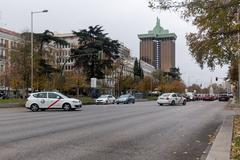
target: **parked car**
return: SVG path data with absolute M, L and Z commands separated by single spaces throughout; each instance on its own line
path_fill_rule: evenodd
M 169 104 L 167 105 L 172 105 L 179 104 L 186 105 L 187 99 L 181 95 L 180 95 L 176 93 L 166 93 L 162 94 L 162 95 L 158 97 L 157 103 L 160 105 Z
M 101 95 L 100 97 L 96 99 L 96 104 L 114 104 L 116 100 L 116 98 L 114 96 L 110 95 Z
M 218 98 L 219 101 L 227 101 L 231 98 L 226 94 L 220 94 Z
M 34 112 L 36 112 L 40 110 L 53 109 L 62 109 L 66 111 L 74 110 L 82 107 L 82 102 L 79 100 L 74 98 L 70 98 L 60 93 L 56 92 L 39 92 L 35 93 L 31 93 L 29 97 L 27 99 L 27 103 L 26 101 L 25 107 L 33 111 Z
M 135 97 L 130 94 L 123 94 L 125 95 L 121 95 L 116 101 L 117 104 L 122 103 L 126 104 L 131 103 L 135 103 Z

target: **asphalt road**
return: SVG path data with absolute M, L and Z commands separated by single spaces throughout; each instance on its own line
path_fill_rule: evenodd
M 154 102 L 140 102 L 135 104 L 123 105 L 102 105 L 84 106 L 81 110 L 69 112 L 59 111 L 31 112 L 22 108 L 18 109 L 0 109 L 0 160 L 197 160 L 204 154 L 206 149 L 209 145 L 209 137 L 214 134 L 221 124 L 224 118 L 228 114 L 224 109 L 225 103 L 221 102 L 191 102 L 184 106 L 159 106 Z

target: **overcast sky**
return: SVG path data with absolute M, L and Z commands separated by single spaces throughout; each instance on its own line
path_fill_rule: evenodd
M 194 60 L 189 54 L 188 48 L 186 44 L 185 34 L 187 33 L 196 31 L 194 27 L 189 23 L 187 23 L 183 20 L 177 14 L 168 12 L 160 12 L 154 11 L 148 8 L 147 0 L 68 0 L 66 1 L 54 0 L 0 0 L 0 27 L 2 27 L 19 32 L 30 30 L 30 11 L 38 11 L 46 9 L 50 11 L 48 13 L 34 14 L 34 32 L 41 32 L 48 29 L 54 32 L 64 33 L 68 33 L 74 30 L 84 29 L 91 25 L 101 25 L 112 39 L 116 39 L 124 43 L 131 50 L 132 56 L 136 56 L 139 57 L 139 40 L 136 34 L 146 33 L 154 27 L 156 23 L 156 18 L 159 17 L 161 25 L 163 28 L 175 33 L 178 37 L 176 41 L 176 67 L 179 67 L 182 74 L 182 77 L 187 85 L 194 83 L 203 84 L 203 86 L 207 86 L 210 82 L 211 77 L 214 83 L 216 77 L 224 78 L 227 74 L 227 67 L 221 68 L 217 67 L 213 73 L 207 68 L 201 70 Z M 218 82 L 222 82 L 221 78 Z

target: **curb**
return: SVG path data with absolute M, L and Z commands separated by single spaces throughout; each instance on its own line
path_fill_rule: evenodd
M 16 103 L 0 103 L 0 108 L 14 108 L 25 107 L 25 105 L 24 104 Z
M 230 115 L 225 118 L 221 127 L 216 137 L 210 150 L 206 160 L 230 160 L 231 145 L 232 141 L 233 120 L 234 115 Z
M 147 102 L 149 100 L 145 99 L 135 99 L 135 102 Z

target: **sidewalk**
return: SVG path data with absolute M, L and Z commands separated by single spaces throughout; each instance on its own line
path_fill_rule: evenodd
M 210 150 L 206 160 L 230 160 L 230 155 L 232 139 L 233 120 L 234 115 L 230 115 L 225 118 L 225 119 L 222 126 L 217 135 Z
M 233 120 L 235 115 L 240 115 L 240 107 L 238 104 L 237 105 L 233 99 L 227 106 L 227 109 L 233 112 L 229 114 L 231 115 L 226 116 L 220 129 L 216 137 L 210 150 L 206 160 L 230 160 L 231 148 L 232 140 L 233 124 Z

